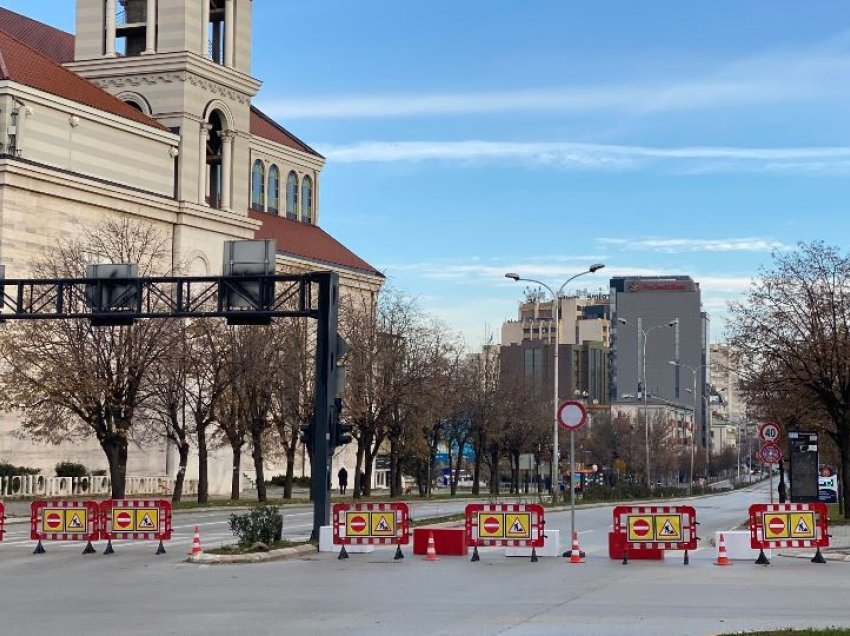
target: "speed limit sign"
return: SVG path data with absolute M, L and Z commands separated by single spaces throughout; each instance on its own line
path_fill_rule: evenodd
M 759 431 L 759 437 L 766 442 L 776 442 L 780 436 L 780 428 L 778 424 L 771 422 L 761 424 Z

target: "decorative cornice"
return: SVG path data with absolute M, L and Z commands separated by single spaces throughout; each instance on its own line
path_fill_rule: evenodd
M 192 74 L 185 73 L 161 73 L 103 78 L 90 80 L 97 86 L 108 91 L 176 83 L 183 83 L 187 82 L 193 86 L 199 88 L 209 94 L 221 97 L 240 104 L 250 104 L 248 96 L 231 88 Z

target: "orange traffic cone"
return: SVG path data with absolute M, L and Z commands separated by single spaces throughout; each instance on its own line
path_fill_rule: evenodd
M 581 556 L 581 550 L 580 552 L 578 533 L 574 531 L 573 536 L 572 545 L 570 557 L 570 563 L 583 563 Z
M 427 547 L 425 560 L 430 561 L 436 561 L 438 560 L 436 552 L 434 537 L 433 532 L 429 532 L 428 542 Z
M 721 532 L 718 539 L 718 552 L 717 559 L 714 565 L 725 566 L 732 565 L 732 563 L 729 559 L 727 555 L 724 536 Z
M 194 533 L 191 550 L 188 554 L 192 556 L 196 556 L 202 554 L 202 549 L 200 539 L 198 526 L 195 526 Z

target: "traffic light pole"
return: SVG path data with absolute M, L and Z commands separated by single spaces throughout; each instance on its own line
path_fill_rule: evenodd
M 314 507 L 313 529 L 311 535 L 311 540 L 318 541 L 320 528 L 331 523 L 330 473 L 331 457 L 335 446 L 331 438 L 335 421 L 335 401 L 337 386 L 336 380 L 337 366 L 336 354 L 338 322 L 339 289 L 338 274 L 329 272 L 323 272 L 317 276 L 319 284 L 317 335 L 316 375 L 313 424 L 312 426 L 311 489 Z

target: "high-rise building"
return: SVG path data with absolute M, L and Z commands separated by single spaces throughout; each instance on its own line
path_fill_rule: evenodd
M 704 445 L 708 437 L 705 424 L 708 398 L 708 315 L 702 311 L 699 284 L 688 276 L 614 277 L 610 280 L 611 295 L 611 400 L 616 403 L 633 401 L 657 405 L 667 405 L 690 412 Z

